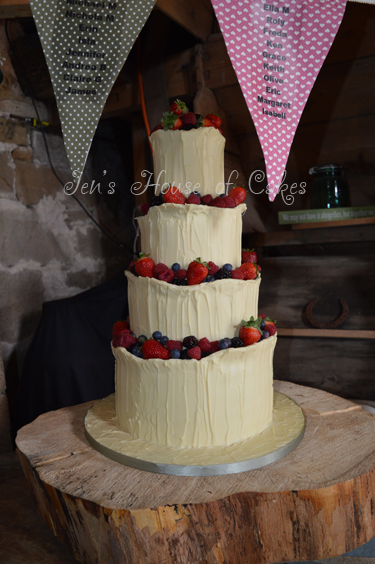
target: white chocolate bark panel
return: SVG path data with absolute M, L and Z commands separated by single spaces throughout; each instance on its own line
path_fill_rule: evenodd
M 143 334 L 150 338 L 154 331 L 160 331 L 171 339 L 181 340 L 188 335 L 195 335 L 198 339 L 206 337 L 210 340 L 218 340 L 224 337 L 231 337 L 238 334 L 239 323 L 243 319 L 248 319 L 252 316 L 257 317 L 260 279 L 246 281 L 242 280 L 228 279 L 191 286 L 182 287 L 154 279 L 134 276 L 131 272 L 127 271 L 128 285 L 129 318 L 132 331 L 138 336 Z
M 273 398 L 273 371 L 272 364 L 276 335 L 249 347 L 220 351 L 200 360 L 183 360 L 139 359 L 121 347 L 112 350 L 116 360 L 116 409 L 118 425 L 125 431 L 136 437 L 149 442 L 177 447 L 196 447 L 226 445 L 238 442 L 262 432 L 271 423 Z
M 234 208 L 219 208 L 201 205 L 162 204 L 164 205 L 151 207 L 146 215 L 137 218 L 141 235 L 141 248 L 143 253 L 149 254 L 156 263 L 161 262 L 171 267 L 173 263 L 177 262 L 185 269 L 193 259 L 200 257 L 202 261 L 212 261 L 221 266 L 226 263 L 232 264 L 234 268 L 241 265 L 241 255 L 242 215 L 246 210 L 246 205 L 242 204 Z
M 156 188 L 156 193 L 159 194 L 164 183 L 176 185 L 186 196 L 197 189 L 202 196 L 207 194 L 218 195 L 225 191 L 224 180 L 224 153 L 225 139 L 221 133 L 214 128 L 204 127 L 187 131 L 178 130 L 174 131 L 168 131 L 158 130 L 149 137 L 153 148 L 154 174 L 154 182 L 159 184 Z

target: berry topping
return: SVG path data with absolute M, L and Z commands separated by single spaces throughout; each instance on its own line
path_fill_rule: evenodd
M 234 208 L 236 207 L 236 203 L 234 199 L 230 196 L 224 196 L 223 199 L 226 208 Z
M 117 333 L 114 337 L 112 342 L 114 348 L 121 347 L 128 349 L 129 348 L 134 346 L 137 342 L 137 338 L 131 333 L 130 333 L 128 329 L 124 329 Z
M 194 204 L 199 205 L 201 202 L 201 200 L 199 196 L 195 194 L 191 193 L 188 198 L 186 203 L 189 204 Z
M 177 130 L 182 128 L 183 127 L 183 123 L 180 117 L 173 113 L 168 112 L 164 112 L 162 120 L 162 124 L 164 131 L 171 130 Z
M 270 334 L 269 331 L 265 330 L 263 332 L 263 339 L 265 339 L 269 338 Z
M 138 344 L 142 345 L 147 339 L 148 338 L 144 335 L 142 335 L 138 337 Z
M 176 99 L 171 105 L 169 111 L 174 114 L 180 116 L 184 114 L 187 114 L 188 110 L 186 104 L 182 101 L 178 99 Z
M 193 112 L 189 112 L 185 114 L 184 114 L 182 118 L 181 118 L 184 125 L 184 126 L 189 125 L 193 126 L 192 127 L 196 126 L 197 122 L 197 119 L 194 113 Z
M 261 339 L 262 334 L 262 330 L 260 328 L 261 318 L 259 317 L 255 320 L 253 316 L 252 316 L 249 321 L 241 321 L 241 328 L 239 333 L 239 337 L 243 342 L 245 346 L 251 345 L 257 342 Z
M 163 129 L 162 125 L 160 124 L 159 124 L 155 126 L 151 132 L 151 134 L 156 131 L 159 130 Z
M 181 268 L 179 263 L 174 263 L 171 268 L 172 268 L 173 271 L 176 272 Z
M 228 342 L 226 338 L 219 340 L 218 344 L 219 350 L 223 350 L 229 348 L 229 346 Z
M 159 341 L 162 337 L 162 333 L 160 331 L 156 331 L 152 334 L 152 338 L 155 340 Z
M 180 354 L 180 358 L 183 360 L 190 360 L 189 353 L 188 355 L 188 351 L 189 350 L 186 349 L 182 350 Z
M 236 204 L 237 205 L 238 205 L 244 202 L 246 198 L 246 192 L 244 188 L 239 186 L 240 187 L 235 187 L 229 192 L 229 196 L 233 198 Z
M 230 272 L 232 271 L 233 267 L 231 264 L 227 263 L 223 265 L 222 269 L 225 270 L 226 270 Z
M 157 341 L 153 339 L 148 339 L 143 345 L 142 349 L 143 359 L 161 359 L 168 360 L 170 357 L 170 352 L 162 345 Z
M 203 338 L 199 340 L 198 345 L 203 353 L 211 350 L 211 345 L 208 339 L 207 338 Z
M 210 260 L 207 264 L 209 272 L 209 275 L 213 275 L 217 273 L 220 268 L 216 264 L 211 261 Z
M 207 205 L 209 205 L 213 198 L 212 197 L 210 194 L 206 194 L 208 195 L 204 195 L 201 199 L 202 204 Z
M 254 251 L 254 249 L 251 250 L 247 249 L 243 249 L 241 254 L 241 258 L 242 264 L 251 262 L 252 263 L 256 263 L 257 261 L 257 255 Z
M 199 346 L 195 346 L 195 347 L 188 349 L 188 356 L 192 359 L 200 360 L 201 358 L 201 350 Z
M 244 346 L 244 344 L 242 340 L 238 337 L 234 337 L 231 341 L 232 348 L 239 348 Z
M 153 272 L 153 276 L 156 278 L 158 278 L 160 274 L 168 270 L 168 266 L 162 263 L 159 263 L 155 265 Z
M 177 340 L 168 340 L 168 341 L 165 346 L 170 351 L 176 349 L 180 351 L 182 350 L 182 342 Z
M 231 272 L 222 268 L 216 272 L 215 277 L 216 280 L 228 279 L 232 278 L 232 276 Z
M 176 278 L 181 281 L 187 277 L 187 270 L 185 269 L 181 269 L 176 272 L 175 273 Z
M 182 343 L 185 348 L 188 349 L 195 347 L 198 345 L 198 340 L 193 336 L 189 336 L 184 338 L 183 343 Z
M 231 274 L 233 279 L 245 280 L 245 274 L 238 269 L 234 269 L 236 270 L 232 270 Z
M 212 341 L 211 344 L 211 353 L 217 352 L 219 349 L 219 341 Z
M 244 274 L 244 279 L 247 280 L 251 280 L 256 278 L 258 273 L 257 270 L 256 266 L 252 263 L 244 263 L 237 269 L 240 271 Z
M 209 206 L 223 208 L 227 207 L 226 206 L 224 199 L 219 196 L 215 198 L 210 201 Z
M 165 203 L 182 204 L 186 204 L 186 199 L 182 192 L 176 187 L 174 186 L 169 187 L 163 195 L 164 204 Z
M 172 349 L 170 352 L 170 358 L 173 359 L 179 359 L 181 355 L 181 354 L 180 350 L 176 349 Z
M 160 343 L 164 346 L 166 346 L 166 344 L 169 340 L 170 339 L 166 336 L 162 336 L 160 340 Z
M 112 338 L 118 333 L 123 330 L 126 330 L 130 332 L 129 325 L 126 321 L 122 320 L 119 321 L 118 321 L 113 325 L 112 332 Z
M 201 124 L 204 127 L 215 127 L 213 122 L 210 120 L 206 118 L 203 118 Z
M 265 332 L 268 332 L 270 336 L 271 336 L 275 335 L 277 331 L 276 326 L 272 323 L 266 323 L 265 326 Z
M 169 283 L 175 278 L 175 272 L 171 269 L 167 269 L 167 270 L 161 273 L 158 277 L 159 280 Z
M 150 207 L 159 206 L 163 204 L 163 198 L 162 194 L 158 194 L 160 195 L 154 196 L 152 197 L 150 201 Z
M 148 203 L 142 203 L 140 207 L 141 213 L 146 216 L 150 208 L 150 204 Z
M 190 263 L 188 267 L 187 274 L 187 279 L 188 285 L 194 285 L 199 284 L 207 277 L 208 273 L 207 263 L 201 262 L 200 257 Z
M 212 122 L 214 126 L 214 127 L 219 128 L 221 127 L 222 121 L 220 117 L 218 115 L 214 114 L 207 114 L 206 118 Z
M 135 270 L 136 272 L 139 276 L 152 278 L 153 276 L 153 270 L 155 265 L 154 262 L 148 255 L 144 255 L 141 253 L 140 257 L 135 264 Z

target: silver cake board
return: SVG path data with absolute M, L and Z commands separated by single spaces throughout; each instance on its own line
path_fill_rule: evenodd
M 297 447 L 304 437 L 305 419 L 301 409 L 290 397 L 274 391 L 274 406 L 272 423 L 261 434 L 231 445 L 216 447 L 182 448 L 170 447 L 140 440 L 122 430 L 117 424 L 115 408 L 115 395 L 113 394 L 95 403 L 88 412 L 85 419 L 85 435 L 91 446 L 101 454 L 121 464 L 141 470 L 155 473 L 184 476 L 211 476 L 238 473 L 257 469 L 270 464 L 284 457 Z

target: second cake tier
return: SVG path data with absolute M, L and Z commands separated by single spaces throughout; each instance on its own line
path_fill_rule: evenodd
M 246 281 L 242 280 L 228 279 L 191 286 L 177 286 L 152 278 L 137 277 L 126 270 L 128 282 L 129 316 L 132 330 L 137 335 L 145 335 L 149 338 L 154 331 L 160 331 L 171 339 L 181 340 L 188 335 L 194 335 L 198 340 L 205 337 L 212 341 L 221 339 L 226 336 L 238 335 L 238 324 L 243 319 L 257 318 L 260 278 Z

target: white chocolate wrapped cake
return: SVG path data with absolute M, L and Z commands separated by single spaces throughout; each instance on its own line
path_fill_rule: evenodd
M 205 447 L 233 444 L 260 433 L 271 423 L 273 402 L 273 355 L 276 342 L 276 329 L 273 321 L 265 315 L 258 317 L 258 298 L 261 279 L 254 252 L 241 252 L 242 215 L 246 210 L 244 189 L 235 187 L 228 196 L 220 197 L 224 192 L 224 138 L 219 130 L 213 126 L 174 131 L 156 130 L 150 137 L 153 148 L 155 178 L 160 174 L 168 186 L 155 196 L 138 221 L 141 234 L 141 257 L 127 269 L 129 308 L 129 321 L 115 324 L 112 348 L 116 361 L 116 412 L 118 425 L 133 436 L 148 442 L 180 448 Z

